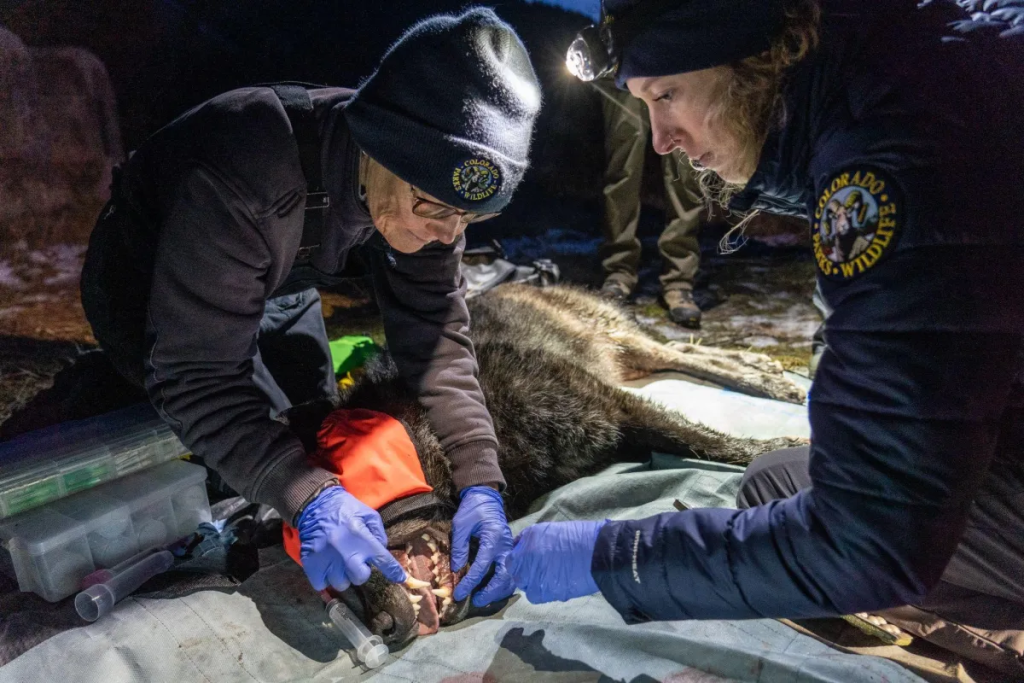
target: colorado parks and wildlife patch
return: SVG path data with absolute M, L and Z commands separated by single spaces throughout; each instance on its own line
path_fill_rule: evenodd
M 491 197 L 499 190 L 503 179 L 499 170 L 490 160 L 482 157 L 475 157 L 467 159 L 454 168 L 452 179 L 452 184 L 457 194 L 468 201 L 482 201 Z
M 899 188 L 891 178 L 880 170 L 856 167 L 833 176 L 820 195 L 815 211 L 812 227 L 812 242 L 818 268 L 825 277 L 840 280 L 853 278 L 867 271 L 894 248 L 902 222 L 904 209 Z

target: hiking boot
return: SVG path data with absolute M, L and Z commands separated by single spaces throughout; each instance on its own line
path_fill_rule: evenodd
M 671 290 L 663 293 L 663 299 L 669 314 L 669 318 L 676 324 L 691 328 L 699 328 L 702 312 L 694 301 L 691 290 Z
M 625 303 L 631 294 L 631 288 L 620 280 L 611 278 L 606 279 L 599 292 L 603 298 L 614 301 L 618 303 Z

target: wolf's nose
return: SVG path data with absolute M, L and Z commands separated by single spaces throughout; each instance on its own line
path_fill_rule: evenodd
M 387 644 L 395 634 L 395 623 L 392 614 L 382 611 L 373 617 L 371 629 L 373 633 L 381 636 Z

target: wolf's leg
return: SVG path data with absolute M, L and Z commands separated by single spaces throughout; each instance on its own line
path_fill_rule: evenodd
M 781 364 L 764 354 L 747 351 L 720 349 L 716 347 L 678 341 L 672 341 L 664 344 L 670 348 L 688 354 L 733 360 L 743 365 L 771 374 L 782 375 L 783 369 Z
M 764 356 L 748 352 L 728 351 L 692 344 L 662 344 L 642 334 L 636 333 L 618 336 L 616 340 L 621 349 L 619 358 L 623 375 L 627 377 L 644 376 L 658 370 L 677 370 L 751 395 L 776 399 L 794 403 L 802 403 L 806 395 L 803 389 L 784 376 L 780 365 Z
M 685 418 L 682 414 L 664 409 L 645 399 L 623 392 L 622 408 L 626 416 L 621 428 L 624 436 L 620 457 L 625 460 L 644 459 L 651 451 L 655 451 L 744 466 L 763 453 L 808 444 L 806 438 L 784 437 L 765 440 L 730 436 Z

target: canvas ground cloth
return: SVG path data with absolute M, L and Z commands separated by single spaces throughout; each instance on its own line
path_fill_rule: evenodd
M 380 668 L 369 672 L 352 661 L 345 639 L 325 620 L 322 604 L 298 567 L 278 547 L 262 552 L 260 570 L 241 585 L 144 594 L 127 599 L 112 613 L 96 623 L 57 633 L 0 668 L 0 682 L 46 680 L 106 683 L 153 681 L 226 683 L 232 681 L 357 681 L 444 683 L 667 681 L 674 683 L 715 683 L 734 680 L 767 683 L 887 681 L 905 683 L 922 680 L 889 660 L 843 653 L 772 620 L 657 623 L 627 627 L 603 598 L 596 596 L 535 607 L 519 595 L 494 614 L 476 616 L 398 651 Z M 672 510 L 674 499 L 692 507 L 733 505 L 740 469 L 658 455 L 649 466 L 617 465 L 596 476 L 577 481 L 538 501 L 532 514 L 512 525 L 517 530 L 534 521 L 639 517 Z

